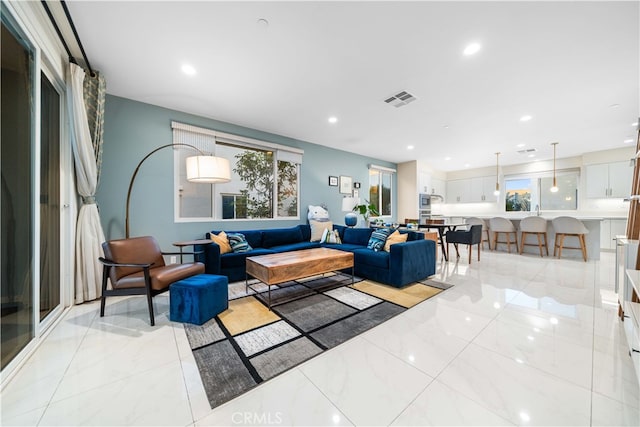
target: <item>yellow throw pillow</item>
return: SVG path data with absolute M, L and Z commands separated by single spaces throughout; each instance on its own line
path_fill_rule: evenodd
M 390 246 L 394 244 L 399 243 L 406 242 L 407 240 L 408 234 L 402 234 L 397 230 L 396 230 L 388 237 L 384 246 L 384 251 L 389 252 L 390 252 Z
M 223 254 L 232 252 L 232 249 L 229 243 L 226 233 L 222 231 L 217 235 L 211 232 L 210 237 L 212 241 L 220 246 L 220 253 Z
M 320 242 L 324 232 L 325 228 L 329 231 L 332 231 L 333 227 L 332 221 L 323 221 L 309 220 L 311 231 L 311 235 L 310 242 Z

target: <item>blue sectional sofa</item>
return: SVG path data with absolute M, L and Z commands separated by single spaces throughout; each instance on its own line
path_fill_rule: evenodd
M 301 224 L 294 227 L 274 229 L 233 231 L 235 233 L 242 233 L 253 250 L 248 252 L 220 254 L 220 247 L 214 243 L 200 247 L 205 252 L 200 260 L 205 263 L 205 273 L 210 274 L 226 275 L 230 282 L 244 280 L 246 276 L 246 257 L 321 247 L 327 247 L 354 253 L 354 275 L 397 287 L 402 287 L 415 281 L 424 279 L 435 274 L 436 254 L 435 241 L 425 240 L 422 233 L 408 231 L 407 242 L 392 245 L 389 252 L 382 251 L 376 252 L 366 247 L 374 229 L 366 228 L 350 228 L 338 225 L 332 227 L 339 232 L 343 244 L 328 244 L 310 241 L 311 231 L 309 224 Z M 210 239 L 210 232 L 205 236 Z M 218 234 L 219 230 L 212 233 Z

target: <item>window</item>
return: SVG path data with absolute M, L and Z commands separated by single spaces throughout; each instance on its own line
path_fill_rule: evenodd
M 177 221 L 199 221 L 243 219 L 268 219 L 299 218 L 299 174 L 303 151 L 298 149 L 173 122 L 174 144 L 190 144 L 204 152 L 228 159 L 231 164 L 232 175 L 230 183 L 216 184 L 196 184 L 186 180 L 185 159 L 195 154 L 191 148 L 176 149 L 174 155 L 175 165 L 176 199 L 175 213 Z
M 521 211 L 534 212 L 538 210 L 577 210 L 578 202 L 578 194 L 577 190 L 579 181 L 579 171 L 575 170 L 566 170 L 556 172 L 556 179 L 559 189 L 555 194 L 550 191 L 553 181 L 552 172 L 533 176 L 509 177 L 505 177 L 505 205 L 506 211 Z
M 369 169 L 369 202 L 376 207 L 381 216 L 392 216 L 392 180 L 395 170 L 379 166 L 371 165 Z

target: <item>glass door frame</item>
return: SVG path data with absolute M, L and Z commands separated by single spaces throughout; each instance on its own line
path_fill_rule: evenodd
M 35 19 L 36 23 L 22 18 L 27 12 L 18 5 L 3 1 L 0 16 L 3 24 L 24 41 L 33 53 L 33 104 L 30 147 L 31 153 L 31 202 L 33 210 L 32 223 L 32 280 L 30 284 L 33 294 L 32 305 L 33 337 L 0 373 L 0 386 L 5 386 L 60 319 L 66 310 L 73 305 L 74 279 L 74 251 L 75 227 L 77 215 L 77 200 L 68 124 L 67 98 L 65 76 L 66 59 L 62 67 L 60 58 L 67 57 L 58 39 L 51 38 L 44 15 Z M 60 96 L 60 163 L 59 167 L 60 179 L 60 294 L 60 304 L 41 321 L 39 312 L 40 300 L 40 205 L 41 95 L 41 78 L 42 74 L 48 79 Z

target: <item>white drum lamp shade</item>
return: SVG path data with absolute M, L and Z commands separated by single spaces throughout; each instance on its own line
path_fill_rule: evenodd
M 204 183 L 225 183 L 231 181 L 231 174 L 230 163 L 228 159 L 212 156 L 203 155 L 199 156 L 191 156 L 186 159 L 187 179 L 189 182 Z

